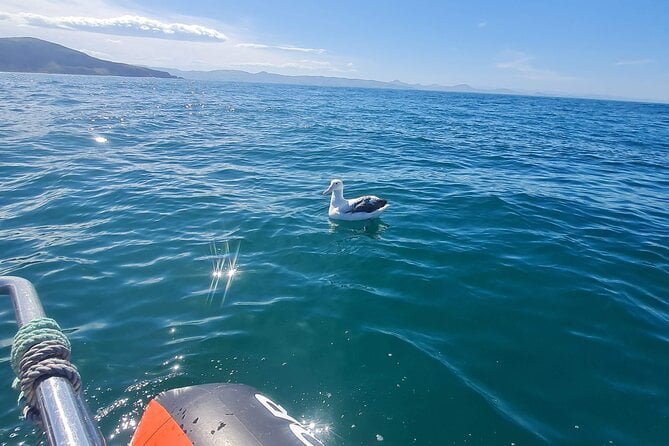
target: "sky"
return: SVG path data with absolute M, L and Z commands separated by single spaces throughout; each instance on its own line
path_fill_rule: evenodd
M 286 2 L 249 0 L 0 0 L 0 37 L 28 36 L 41 38 L 108 60 L 153 67 L 189 70 L 237 69 L 252 72 L 264 71 L 289 75 L 318 75 L 450 86 L 464 83 L 479 89 L 507 88 L 518 92 L 611 97 L 669 102 L 669 0 L 605 0 L 430 1 L 298 0 Z

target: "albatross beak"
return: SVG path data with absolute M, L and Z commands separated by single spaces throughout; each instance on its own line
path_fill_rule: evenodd
M 324 190 L 322 194 L 324 195 L 330 193 L 333 187 L 332 183 L 326 190 Z

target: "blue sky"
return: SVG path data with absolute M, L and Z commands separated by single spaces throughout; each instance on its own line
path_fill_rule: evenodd
M 307 1 L 275 2 L 247 1 L 107 0 L 1 0 L 0 5 L 0 36 L 30 35 L 51 40 L 111 60 L 154 66 L 187 69 L 237 69 L 294 74 L 322 75 L 441 85 L 467 84 L 480 88 L 506 88 L 528 92 L 562 93 L 572 95 L 602 95 L 669 102 L 669 1 L 469 1 Z

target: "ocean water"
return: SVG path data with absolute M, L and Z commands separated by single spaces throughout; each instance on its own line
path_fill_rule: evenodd
M 110 445 L 127 444 L 149 398 L 162 390 L 201 383 L 236 382 L 255 386 L 306 423 L 329 445 L 666 445 L 669 439 L 669 105 L 552 98 L 71 76 L 0 74 L 0 275 L 20 275 L 34 282 L 46 311 L 67 330 L 84 383 L 83 392 Z M 19 418 L 8 357 L 15 325 L 9 299 L 2 299 L 0 321 L 0 444 L 36 444 L 43 438 Z M 371 193 L 387 198 L 392 205 L 379 221 L 340 224 L 327 219 L 328 198 L 320 194 L 335 176 L 344 180 L 348 197 Z M 218 264 L 224 274 L 218 281 L 211 275 Z

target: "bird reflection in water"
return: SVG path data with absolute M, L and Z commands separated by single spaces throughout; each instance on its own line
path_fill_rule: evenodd
M 238 242 L 234 254 L 230 249 L 230 245 L 228 241 L 223 242 L 220 247 L 215 241 L 210 241 L 210 250 L 213 269 L 211 275 L 211 281 L 208 291 L 207 300 L 210 304 L 214 304 L 214 298 L 222 281 L 226 283 L 223 291 L 223 295 L 221 299 L 220 306 L 224 303 L 232 283 L 233 279 L 238 273 L 237 263 L 239 252 L 241 242 Z
M 329 219 L 329 229 L 330 233 L 342 232 L 343 233 L 349 233 L 353 235 L 361 235 L 376 239 L 380 239 L 382 233 L 390 226 L 379 219 L 366 220 L 360 221 L 346 221 Z

